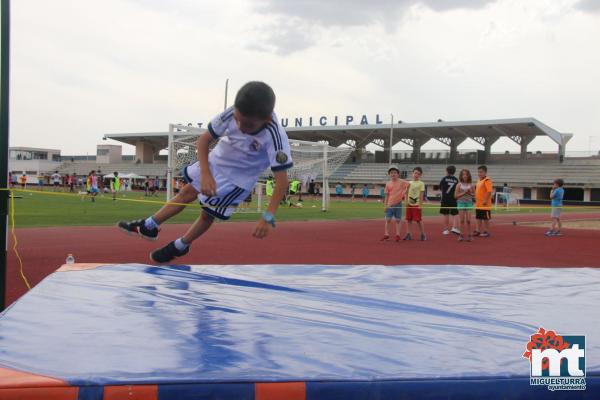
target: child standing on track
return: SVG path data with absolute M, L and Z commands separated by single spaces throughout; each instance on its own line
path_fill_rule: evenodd
M 412 240 L 412 221 L 416 222 L 419 227 L 420 233 L 420 240 L 423 241 L 427 240 L 424 229 L 424 225 L 422 221 L 422 210 L 421 206 L 424 201 L 425 184 L 420 179 L 423 172 L 421 167 L 415 167 L 413 170 L 413 179 L 410 183 L 408 190 L 406 212 L 406 219 L 408 224 L 407 233 L 403 240 Z
M 454 175 L 456 171 L 456 166 L 451 165 L 446 168 L 447 175 L 440 181 L 439 187 L 441 192 L 441 199 L 440 214 L 442 214 L 444 218 L 445 228 L 442 235 L 447 235 L 451 232 L 458 235 L 460 232 L 457 228 L 457 217 L 458 213 L 456 199 L 454 195 L 456 186 L 458 180 Z
M 269 86 L 262 82 L 248 82 L 237 92 L 234 105 L 212 119 L 207 127 L 208 131 L 201 134 L 197 142 L 197 162 L 183 169 L 184 178 L 189 183 L 172 199 L 172 203 L 166 204 L 155 214 L 145 219 L 118 222 L 119 228 L 129 234 L 138 234 L 144 238 L 154 240 L 158 237 L 160 225 L 183 210 L 187 203 L 199 200 L 203 209 L 200 215 L 183 236 L 154 251 L 150 255 L 151 260 L 158 263 L 168 262 L 189 252 L 189 246 L 212 226 L 215 218 L 228 220 L 237 206 L 250 195 L 261 173 L 269 166 L 273 172 L 276 182 L 274 193 L 269 202 L 267 211 L 263 213 L 253 233 L 254 237 L 261 239 L 267 236 L 271 227 L 275 227 L 275 214 L 288 188 L 287 169 L 291 168 L 293 164 L 287 135 L 273 111 L 275 103 L 275 94 Z M 212 142 L 218 140 L 217 144 L 209 155 L 209 147 Z
M 400 239 L 402 215 L 402 203 L 406 195 L 408 189 L 409 183 L 405 180 L 399 178 L 400 170 L 395 167 L 389 167 L 388 174 L 390 179 L 385 186 L 385 197 L 384 201 L 385 213 L 385 234 L 381 240 L 386 241 L 390 239 L 389 228 L 394 218 L 396 223 L 396 234 L 395 239 L 398 243 Z
M 460 226 L 460 232 L 459 241 L 465 241 L 464 233 L 468 231 L 467 241 L 472 241 L 471 228 L 471 214 L 473 207 L 473 197 L 474 189 L 472 183 L 472 177 L 470 171 L 466 169 L 460 170 L 459 181 L 455 188 L 454 196 L 456 199 L 457 208 L 459 212 Z
M 563 203 L 564 191 L 563 187 L 564 183 L 563 179 L 556 179 L 553 183 L 552 189 L 550 194 L 551 202 L 551 210 L 552 226 L 550 231 L 546 232 L 546 236 L 562 236 L 561 231 L 562 226 L 560 218 Z
M 477 227 L 473 234 L 475 236 L 488 237 L 490 236 L 489 229 L 489 221 L 491 218 L 493 184 L 493 182 L 487 175 L 487 168 L 484 164 L 478 167 L 478 175 L 479 179 L 477 183 L 475 196 L 476 202 L 476 219 Z

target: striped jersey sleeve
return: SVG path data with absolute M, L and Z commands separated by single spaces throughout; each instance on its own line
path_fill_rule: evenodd
M 217 139 L 224 135 L 227 127 L 229 123 L 233 118 L 234 106 L 228 108 L 224 111 L 216 116 L 209 122 L 208 126 L 208 130 L 213 137 L 213 138 Z
M 266 128 L 269 135 L 270 135 L 271 141 L 270 145 L 267 147 L 268 151 L 270 166 L 272 171 L 287 170 L 293 166 L 292 156 L 287 134 L 283 128 L 278 123 L 275 116 L 272 121 L 267 124 Z

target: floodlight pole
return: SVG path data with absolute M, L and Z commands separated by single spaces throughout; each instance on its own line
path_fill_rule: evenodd
M 171 199 L 173 194 L 173 163 L 175 155 L 174 152 L 174 134 L 175 130 L 173 125 L 171 123 L 169 126 L 167 162 L 167 171 L 166 180 L 167 178 L 166 187 L 166 200 L 168 203 Z
M 0 101 L 0 188 L 8 188 L 9 122 L 9 70 L 10 64 L 9 60 L 10 50 L 10 0 L 1 0 L 0 9 Z M 9 193 L 5 189 L 0 192 L 0 305 L 0 311 L 4 310 L 6 306 L 7 256 L 7 239 L 8 205 Z
M 322 172 L 323 176 L 322 199 L 322 211 L 324 212 L 328 210 L 329 182 L 327 177 L 328 167 L 327 169 L 328 157 L 328 143 L 324 141 L 323 146 L 323 168 Z
M 390 114 L 391 118 L 390 126 L 389 153 L 389 164 L 390 168 L 392 164 L 392 157 L 393 137 L 393 132 L 394 122 L 394 118 L 393 114 Z
M 225 88 L 224 105 L 224 110 L 228 109 L 227 108 L 227 104 L 228 90 L 228 84 L 229 78 L 227 78 L 225 84 Z

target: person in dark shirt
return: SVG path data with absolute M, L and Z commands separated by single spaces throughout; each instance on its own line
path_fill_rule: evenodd
M 445 228 L 442 235 L 447 235 L 451 232 L 460 236 L 460 231 L 457 227 L 457 218 L 458 212 L 456 200 L 454 196 L 455 190 L 458 180 L 454 175 L 456 171 L 455 166 L 451 165 L 446 168 L 447 175 L 440 181 L 439 187 L 441 192 L 441 201 L 440 212 L 444 217 L 444 224 Z

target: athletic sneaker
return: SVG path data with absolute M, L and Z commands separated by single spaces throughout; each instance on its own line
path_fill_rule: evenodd
M 562 233 L 559 231 L 555 231 L 552 236 L 562 236 Z
M 490 237 L 491 235 L 486 231 L 483 232 L 478 236 L 483 237 Z
M 457 235 L 460 235 L 461 234 L 460 230 L 456 228 L 452 228 L 451 231 L 453 233 Z
M 412 240 L 412 237 L 410 233 L 407 233 L 403 239 L 403 240 L 408 241 Z
M 472 236 L 476 236 L 476 237 L 481 235 L 481 233 L 479 231 L 475 230 L 472 235 Z
M 446 229 L 447 230 L 445 230 L 441 233 L 444 235 L 449 235 L 450 231 Z
M 395 241 L 398 242 L 401 240 L 401 239 L 400 235 L 395 235 Z
M 388 235 L 384 235 L 380 241 L 388 241 L 390 240 L 390 236 Z
M 426 241 L 427 239 L 425 234 L 421 234 L 420 236 L 420 240 L 422 241 Z
M 153 241 L 157 239 L 159 231 L 159 229 L 157 228 L 150 229 L 146 228 L 144 219 L 138 219 L 140 220 L 128 221 L 120 221 L 117 226 L 124 232 L 131 235 L 139 234 L 142 238 Z
M 157 263 L 165 263 L 170 261 L 177 257 L 180 257 L 187 254 L 189 251 L 189 246 L 185 249 L 180 251 L 175 246 L 175 241 L 173 241 L 161 248 L 154 251 L 150 254 L 150 259 Z
M 459 235 L 458 240 L 460 242 L 461 242 L 465 240 L 463 236 L 461 235 Z
M 544 233 L 546 234 L 544 235 L 549 236 L 554 236 L 554 233 L 556 233 L 552 230 L 550 230 Z

